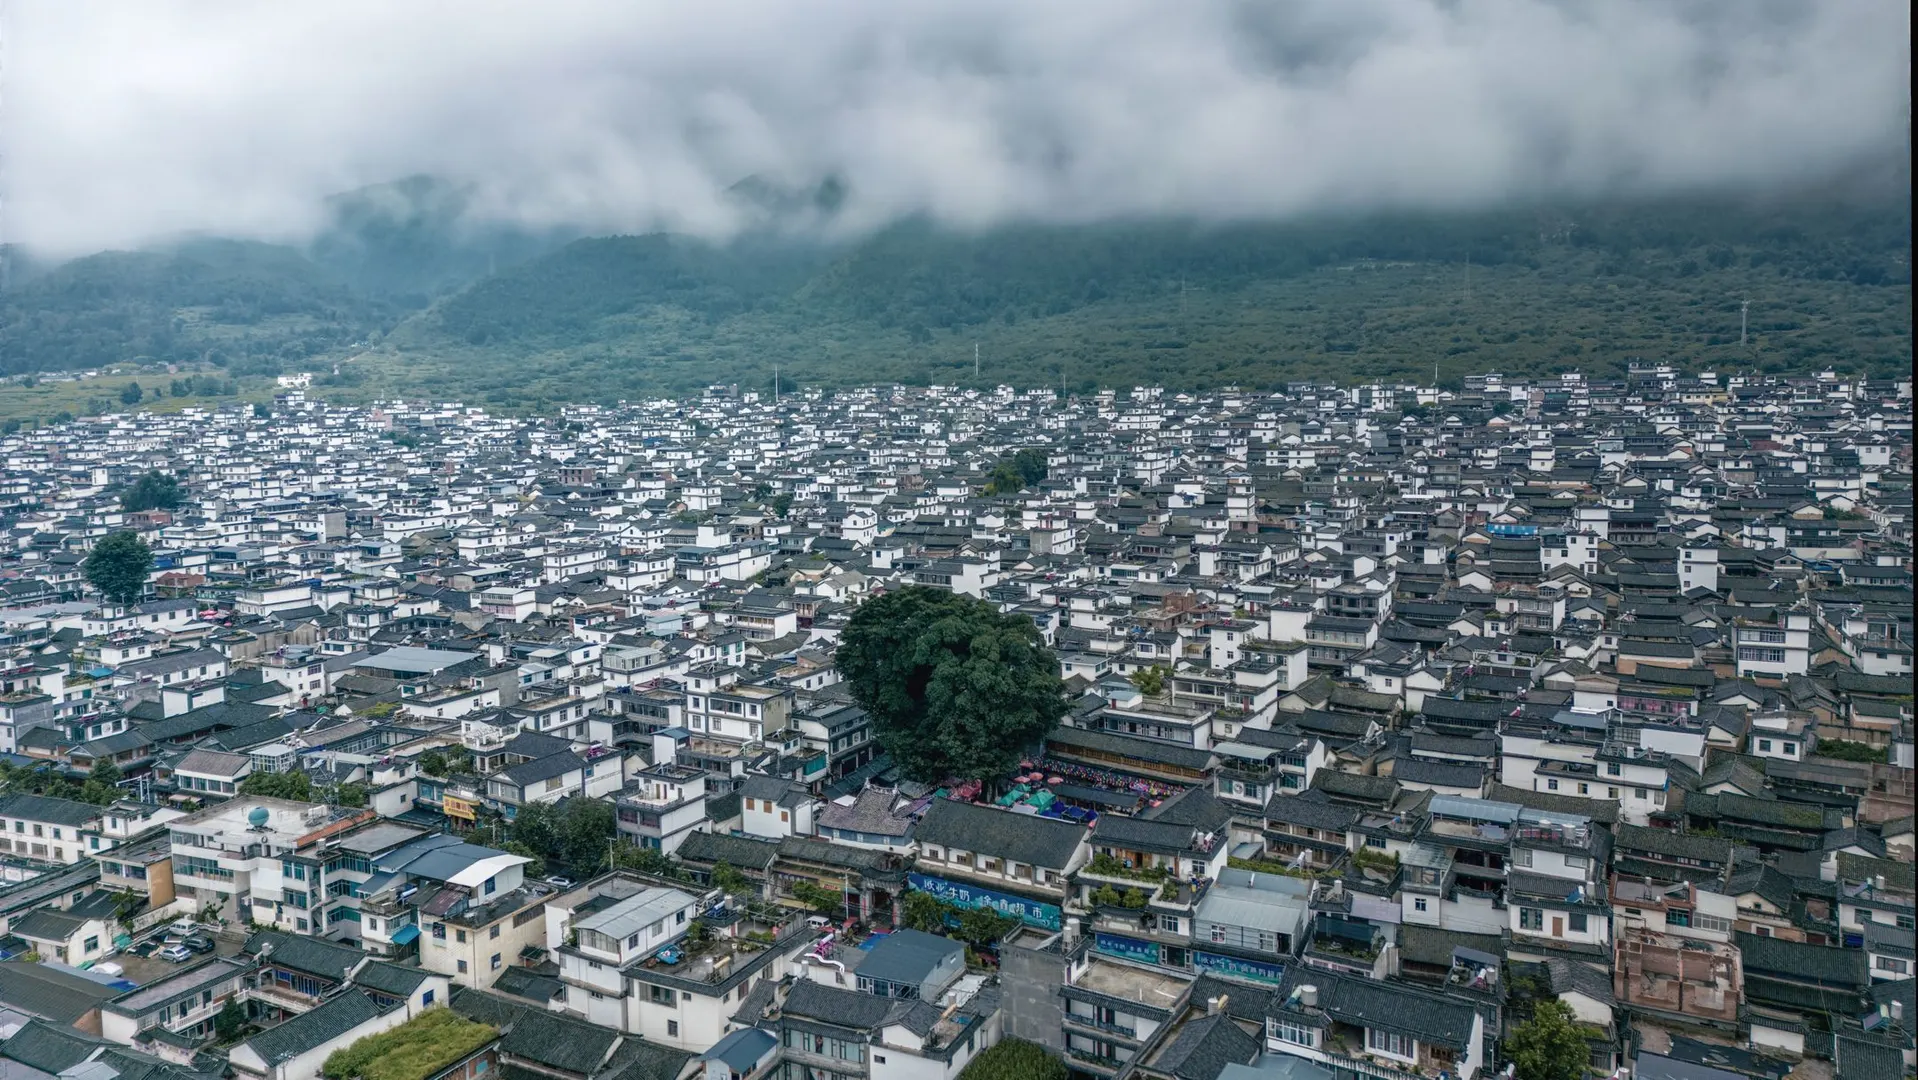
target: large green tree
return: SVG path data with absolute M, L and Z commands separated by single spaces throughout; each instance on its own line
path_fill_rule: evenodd
M 125 604 L 137 601 L 145 590 L 148 575 L 155 563 L 151 547 L 136 534 L 130 531 L 111 533 L 97 542 L 83 564 L 83 571 L 88 582 L 110 602 Z
M 1530 1018 L 1515 1028 L 1506 1043 L 1506 1052 L 1514 1064 L 1517 1080 L 1581 1080 L 1589 1057 L 1588 1041 L 1575 1025 L 1575 1017 L 1569 1006 L 1553 997 L 1537 1000 Z
M 178 480 L 172 475 L 155 470 L 150 470 L 139 477 L 121 496 L 121 508 L 131 513 L 154 509 L 172 509 L 180 505 L 183 496 Z
M 1058 662 L 1030 620 L 1002 613 L 988 602 L 932 588 L 913 586 L 869 600 L 856 610 L 843 634 L 835 659 L 855 701 L 872 716 L 878 741 L 910 777 L 927 783 L 956 778 L 996 782 L 1012 771 L 1025 751 L 1052 730 L 1067 710 Z

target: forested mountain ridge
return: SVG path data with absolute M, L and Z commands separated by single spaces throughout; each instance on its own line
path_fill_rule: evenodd
M 1435 359 L 1445 377 L 1471 370 L 1607 370 L 1637 356 L 1728 368 L 1904 370 L 1910 366 L 1910 215 L 1904 204 L 1731 206 L 1676 202 L 1647 206 L 1473 215 L 1390 216 L 1217 227 L 1162 221 L 1078 227 L 1015 226 L 967 236 L 909 221 L 837 249 L 761 238 L 721 248 L 665 235 L 582 240 L 478 283 L 402 323 L 363 374 L 371 390 L 423 389 L 500 404 L 636 396 L 726 381 L 770 385 L 774 364 L 799 383 L 971 382 L 975 342 L 985 359 L 980 381 L 1036 385 L 1273 385 L 1291 378 L 1430 377 Z M 1752 299 L 1749 346 L 1738 352 L 1739 302 Z
M 106 253 L 21 275 L 0 302 L 0 372 L 90 368 L 133 359 L 223 365 L 238 375 L 321 370 L 321 392 L 349 399 L 402 392 L 509 406 L 673 392 L 720 381 L 769 386 L 775 364 L 790 381 L 811 384 L 972 382 L 974 345 L 983 359 L 980 381 L 1036 385 L 1271 386 L 1294 378 L 1372 378 L 1449 379 L 1468 371 L 1609 370 L 1636 356 L 1725 369 L 1906 371 L 1911 363 L 1909 178 L 1893 197 L 1685 200 L 1471 213 L 1346 216 L 1283 224 L 1145 221 L 1069 227 L 1026 224 L 965 234 L 910 220 L 854 240 L 830 243 L 768 228 L 721 246 L 667 234 L 586 238 L 470 224 L 463 190 L 418 178 L 336 199 L 320 236 L 302 247 L 203 239 L 154 251 Z M 1751 299 L 1749 343 L 1739 350 L 1739 303 Z M 831 210 L 833 199 L 816 194 L 798 201 L 809 214 Z

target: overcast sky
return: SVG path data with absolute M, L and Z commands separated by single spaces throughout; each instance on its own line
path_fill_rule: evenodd
M 8 4 L 0 117 L 7 239 L 65 253 L 138 243 L 188 230 L 289 239 L 312 229 L 325 194 L 423 172 L 477 184 L 487 216 L 628 232 L 664 228 L 722 234 L 739 224 L 723 188 L 754 173 L 801 185 L 842 174 L 857 226 L 926 210 L 956 225 L 1169 213 L 1222 217 L 1289 215 L 1351 205 L 1458 206 L 1532 195 L 1728 186 L 1792 179 L 1904 145 L 1909 94 L 1909 6 L 1892 0 L 518 0 L 15 0 Z

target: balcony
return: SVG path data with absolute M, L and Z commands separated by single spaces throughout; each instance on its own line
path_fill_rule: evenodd
M 1108 1075 L 1116 1072 L 1127 1064 L 1127 1060 L 1119 1057 L 1074 1046 L 1068 1043 L 1065 1051 L 1073 1061 L 1085 1067 L 1089 1071 L 1102 1075 Z
M 1100 854 L 1093 857 L 1088 864 L 1077 871 L 1080 876 L 1099 880 L 1123 883 L 1140 883 L 1157 884 L 1165 882 L 1170 878 L 1170 870 L 1160 866 L 1131 866 L 1120 860 L 1111 856 Z
M 1102 1021 L 1095 1017 L 1075 1012 L 1069 1011 L 1064 1014 L 1065 1021 L 1071 1026 L 1124 1038 L 1136 1042 L 1139 1036 L 1136 1026 L 1114 1022 Z

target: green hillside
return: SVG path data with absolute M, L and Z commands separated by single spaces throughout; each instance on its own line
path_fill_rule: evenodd
M 399 392 L 511 405 L 578 399 L 611 400 L 727 382 L 770 386 L 774 366 L 803 384 L 971 382 L 975 342 L 985 362 L 980 381 L 1036 385 L 1271 386 L 1293 378 L 1431 377 L 1435 359 L 1444 378 L 1472 371 L 1609 370 L 1640 357 L 1728 369 L 1906 371 L 1911 364 L 1910 215 L 1905 203 L 1747 206 L 1673 204 L 1466 216 L 1369 218 L 1209 229 L 1169 222 L 1066 228 L 1027 226 L 961 236 L 909 222 L 840 249 L 758 240 L 717 248 L 674 236 L 621 237 L 579 241 L 475 284 L 399 324 L 382 350 L 343 375 L 336 391 L 350 397 Z M 1748 347 L 1738 349 L 1740 300 L 1752 299 Z
M 342 349 L 374 329 L 394 321 L 400 312 L 389 304 L 360 295 L 293 249 L 261 243 L 214 240 L 193 242 L 162 251 L 108 252 L 68 262 L 17 282 L 0 299 L 0 374 L 89 369 L 124 363 L 228 366 L 236 374 L 269 373 L 282 365 Z
M 333 201 L 327 227 L 305 248 L 209 239 L 153 251 L 109 252 L 57 265 L 14 260 L 21 270 L 0 300 L 0 375 L 122 366 L 145 378 L 163 365 L 246 382 L 289 370 L 324 371 L 321 392 L 347 401 L 398 393 L 514 406 L 678 392 L 721 381 L 770 387 L 774 367 L 798 384 L 972 382 L 975 344 L 984 363 L 979 382 L 1084 387 L 1137 385 L 1270 387 L 1296 378 L 1429 378 L 1496 369 L 1524 375 L 1572 368 L 1604 373 L 1638 357 L 1728 369 L 1909 371 L 1911 362 L 1910 211 L 1906 176 L 1890 195 L 1756 203 L 1689 201 L 1466 214 L 1375 216 L 1222 227 L 1163 221 L 1066 228 L 1027 224 L 962 235 L 915 220 L 839 245 L 781 237 L 776 205 L 763 231 L 723 247 L 669 235 L 583 239 L 471 224 L 464 191 L 423 178 L 362 190 Z M 0 401 L 0 414 L 38 417 L 41 403 Z M 1749 344 L 1738 348 L 1740 300 L 1751 299 Z M 816 192 L 799 202 L 808 214 L 834 201 Z

